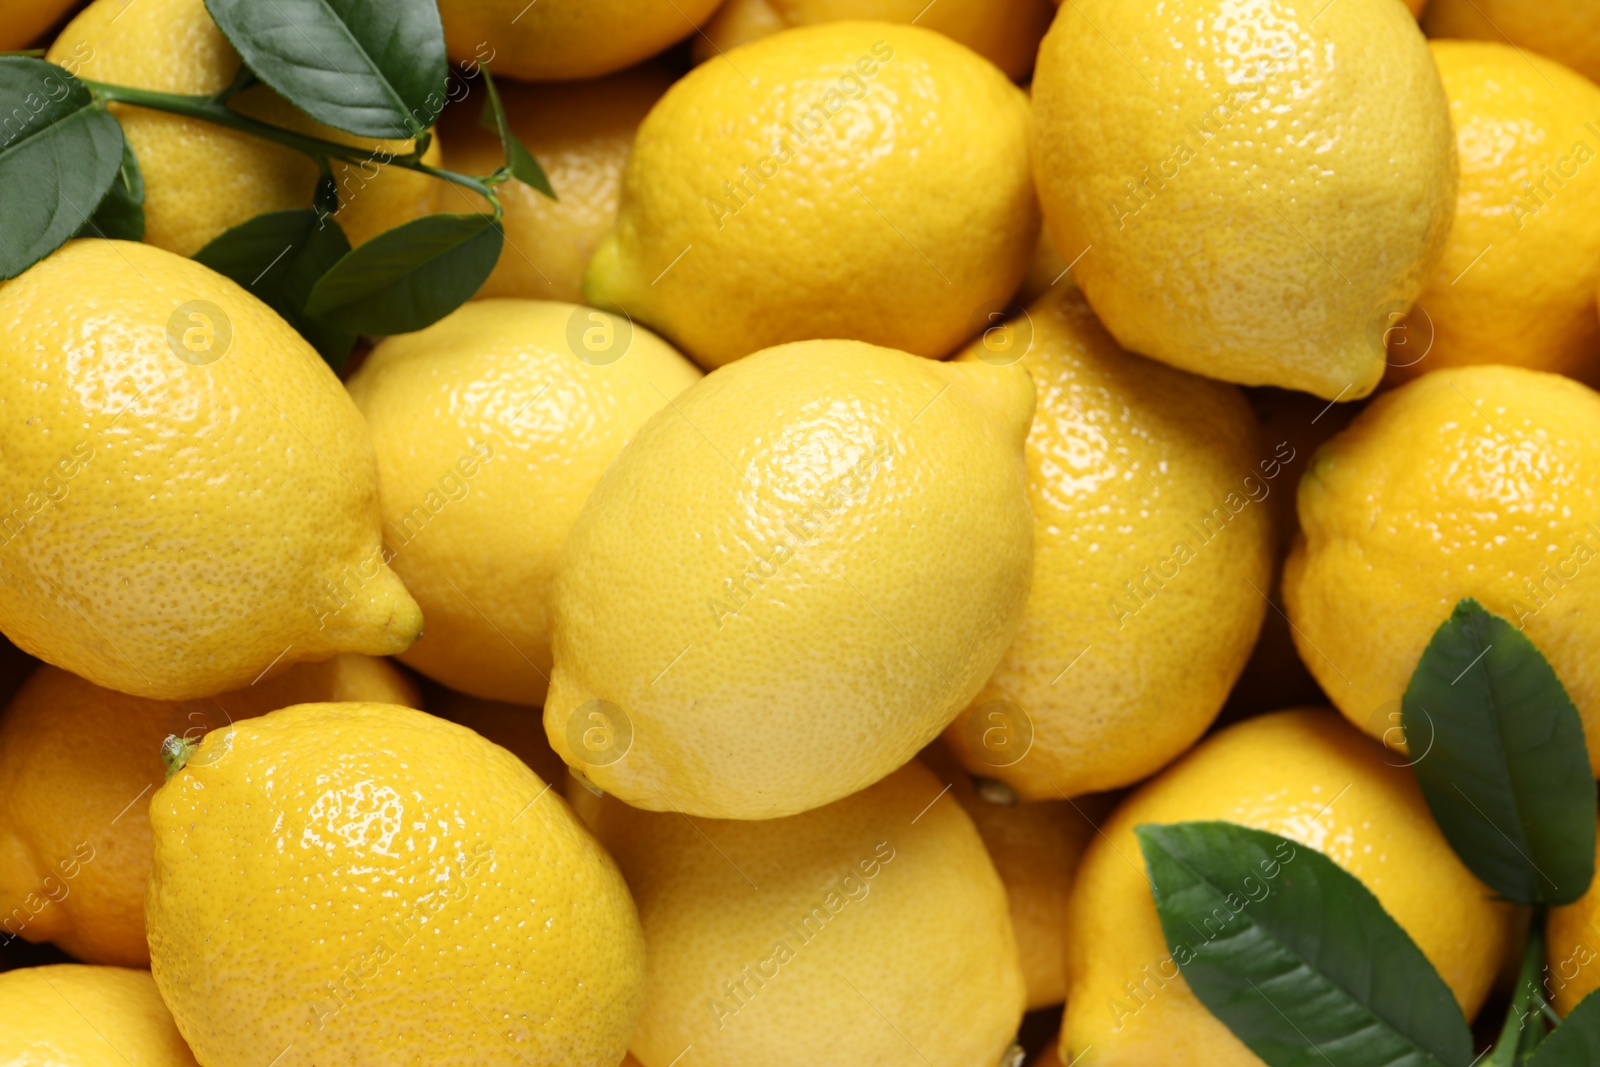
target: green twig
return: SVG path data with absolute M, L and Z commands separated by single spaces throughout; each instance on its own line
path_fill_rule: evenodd
M 1515 991 L 1499 1036 L 1490 1054 L 1482 1062 L 1481 1067 L 1518 1067 L 1521 1055 L 1532 1050 L 1543 1037 L 1544 1020 L 1543 1013 L 1550 1007 L 1540 991 L 1539 978 L 1543 967 L 1544 947 L 1544 909 L 1540 908 L 1534 912 Z M 1532 1024 L 1538 1031 L 1530 1036 L 1526 1029 Z

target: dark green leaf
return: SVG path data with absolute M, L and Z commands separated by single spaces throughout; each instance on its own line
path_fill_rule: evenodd
M 348 241 L 336 221 L 307 208 L 262 214 L 218 236 L 193 258 L 235 281 L 268 304 L 307 339 L 336 371 L 341 370 L 356 338 L 353 332 L 325 324 L 306 315 L 306 303 L 316 282 L 351 249 Z
M 1466 865 L 1499 894 L 1519 903 L 1567 904 L 1585 893 L 1594 873 L 1597 798 L 1580 717 L 1553 670 L 1534 645 L 1508 621 L 1487 612 L 1473 600 L 1462 600 L 1428 645 L 1403 696 L 1402 715 L 1408 741 L 1422 752 L 1413 752 L 1415 774 L 1438 824 Z
M 344 257 L 317 283 L 308 303 L 308 312 L 321 321 L 359 334 L 380 335 L 417 331 L 439 320 L 472 297 L 492 272 L 501 250 L 504 235 L 492 215 L 483 214 L 436 214 L 419 218 L 378 235 Z
M 208 10 L 247 64 L 260 78 L 305 112 L 329 126 L 370 137 L 412 138 L 433 124 L 446 99 L 447 62 L 441 21 L 434 0 L 205 0 Z
M 1540 1046 L 1532 1061 L 1532 1067 L 1590 1067 L 1600 1063 L 1600 995 L 1592 993 L 1584 998 Z
M 513 177 L 553 200 L 558 199 L 545 173 L 532 154 L 511 129 L 496 86 L 487 67 L 482 67 L 487 91 L 486 115 L 492 115 L 493 126 L 500 136 L 508 168 Z
M 1318 852 L 1276 835 L 1220 821 L 1137 827 L 1165 937 L 1190 989 L 1242 1042 L 1271 1067 L 1466 1067 L 1472 1056 L 1471 1034 L 1450 990 L 1422 953 L 1361 882 Z
M 144 231 L 144 185 L 141 171 L 130 146 L 124 143 L 122 163 L 117 176 L 93 215 L 76 234 L 80 237 L 94 237 L 132 241 L 141 241 Z
M 87 87 L 58 66 L 30 57 L 0 57 L 0 101 L 4 102 L 0 124 L 0 279 L 15 277 L 75 235 L 105 197 L 122 166 L 124 141 L 120 127 L 109 113 L 95 104 Z

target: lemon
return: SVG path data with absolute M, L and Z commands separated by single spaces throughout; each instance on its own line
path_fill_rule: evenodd
M 138 161 L 144 181 L 145 242 L 189 257 L 224 231 L 264 212 L 310 207 L 319 173 L 316 162 L 298 152 L 204 121 L 114 103 L 113 110 Z M 217 93 L 231 85 L 242 61 L 199 0 L 95 0 L 60 33 L 46 56 L 83 78 L 136 88 L 189 95 Z M 341 201 L 337 219 L 353 244 L 434 210 L 437 183 L 421 174 L 383 166 L 388 158 L 412 151 L 411 142 L 367 140 L 317 124 L 262 85 L 237 96 L 232 105 L 245 114 L 374 153 L 364 163 L 331 162 Z M 423 161 L 437 166 L 441 152 L 432 144 Z
M 1214 1067 L 1250 1067 L 1261 1062 L 1189 990 L 1168 950 L 1133 831 L 1137 825 L 1219 819 L 1278 834 L 1323 853 L 1362 882 L 1435 966 L 1470 1020 L 1490 990 L 1509 941 L 1513 915 L 1463 865 L 1435 825 L 1409 769 L 1326 711 L 1296 709 L 1251 719 L 1212 736 L 1122 804 L 1088 849 L 1078 873 L 1068 913 L 1069 988 L 1060 1041 L 1060 1061 L 1069 1063 L 1092 1046 L 1092 1062 L 1103 1067 L 1174 1067 L 1199 1063 Z M 1276 892 L 1294 894 L 1292 856 L 1279 867 Z
M 1488 363 L 1518 365 L 1576 375 L 1600 370 L 1600 326 L 1595 297 L 1600 277 L 1600 177 L 1600 165 L 1589 167 L 1600 155 L 1600 87 L 1556 63 L 1496 42 L 1436 41 L 1430 44 L 1450 99 L 1461 165 L 1461 182 L 1455 220 L 1445 254 L 1404 326 L 1390 333 L 1392 378 L 1403 381 L 1441 367 Z
M 178 1032 L 148 972 L 117 968 L 71 964 L 17 969 L 0 975 L 0 1062 L 25 1067 L 71 1064 L 75 1067 L 195 1067 L 195 1060 Z
M 378 457 L 385 539 L 395 569 L 422 605 L 428 633 L 403 655 L 404 662 L 452 688 L 493 700 L 542 705 L 550 669 L 549 596 L 561 547 L 591 488 L 634 432 L 674 396 L 702 377 L 694 366 L 647 330 L 633 328 L 626 318 L 562 303 L 491 299 L 468 304 L 427 329 L 382 341 L 348 384 L 369 425 Z
M 623 170 L 640 121 L 674 80 L 674 71 L 664 64 L 651 64 L 588 82 L 528 85 L 508 81 L 496 84 L 512 129 L 538 160 L 559 200 L 552 200 L 520 181 L 499 186 L 506 242 L 493 273 L 477 292 L 477 298 L 512 297 L 580 302 L 582 276 L 596 248 L 615 220 Z M 504 163 L 504 151 L 497 131 L 480 126 L 481 101 L 471 95 L 459 106 L 447 109 L 441 122 L 444 167 L 465 174 L 491 174 Z M 488 210 L 484 201 L 457 200 L 456 192 L 443 190 L 441 205 L 449 211 Z
M 583 284 L 590 303 L 620 308 L 662 333 L 703 366 L 716 367 L 778 343 L 817 338 L 849 338 L 941 358 L 981 326 L 985 309 L 1008 298 L 1024 276 L 1039 222 L 1028 170 L 1027 97 L 990 64 L 944 36 L 915 26 L 838 21 L 777 33 L 696 68 L 670 89 L 644 120 L 624 174 L 617 224 L 596 252 Z
M 151 802 L 155 847 L 147 906 L 153 974 L 179 1028 L 207 1067 L 255 1067 L 279 1056 L 279 1067 L 316 1064 L 562 1065 L 608 1067 L 620 1062 L 642 1004 L 644 974 L 643 941 L 633 902 L 617 870 L 560 796 L 509 753 L 466 729 L 400 706 L 366 703 L 301 704 L 210 733 Z
M 0 29 L 0 51 L 13 51 L 26 48 L 74 6 L 74 0 L 14 0 L 6 5 L 7 25 Z
M 421 630 L 420 611 L 383 559 L 374 451 L 358 410 L 317 353 L 266 306 L 222 275 L 151 245 L 85 239 L 70 243 L 0 288 L 0 454 L 0 498 L 10 502 L 0 524 L 0 627 L 20 648 L 102 686 L 156 699 L 188 699 L 247 685 L 274 664 L 326 658 L 340 652 L 397 653 Z
M 1600 80 L 1600 9 L 1588 0 L 1542 0 L 1538 3 L 1526 3 L 1519 0 L 1431 0 L 1423 17 L 1423 26 L 1430 37 L 1465 38 L 1504 42 L 1554 59 L 1593 80 Z
M 787 28 L 849 19 L 914 24 L 942 33 L 968 47 L 1000 67 L 1012 79 L 1024 78 L 1032 68 L 1038 45 L 1055 12 L 1050 0 L 946 0 L 935 5 L 919 0 L 731 0 L 723 5 L 694 41 L 695 59 L 706 61 L 733 48 Z
M 442 0 L 438 5 L 451 60 L 490 63 L 497 74 L 537 81 L 591 78 L 621 70 L 663 50 L 692 33 L 716 9 L 719 0 Z
M 1588 995 L 1600 986 L 1600 937 L 1597 927 L 1600 922 L 1600 887 L 1592 882 L 1585 894 L 1576 902 L 1550 910 L 1546 928 L 1546 963 L 1539 992 L 1563 1015 L 1568 1014 Z
M 38 661 L 20 650 L 0 634 L 0 701 L 9 701 L 11 697 L 38 665 Z
M 1065 916 L 1073 878 L 1084 851 L 1107 807 L 1102 797 L 1020 804 L 1012 791 L 992 779 L 974 779 L 963 771 L 941 740 L 923 750 L 918 759 L 950 786 L 952 795 L 972 819 L 1005 888 L 1027 994 L 1027 1006 L 1030 1011 L 1062 1003 L 1066 992 Z
M 320 663 L 299 664 L 244 689 L 190 701 L 156 701 L 105 690 L 55 667 L 41 666 L 0 715 L 0 901 L 18 902 L 9 915 L 0 916 L 0 929 L 30 941 L 52 941 L 84 962 L 144 967 L 149 961 L 144 915 L 146 879 L 151 853 L 149 794 L 163 783 L 162 742 L 171 734 L 191 736 L 288 705 L 315 700 L 362 700 L 418 704 L 416 688 L 385 660 L 346 654 Z
M 429 713 L 466 727 L 509 751 L 547 783 L 564 783 L 568 770 L 560 757 L 555 754 L 544 734 L 542 718 L 538 710 L 523 705 L 487 700 L 451 690 L 433 683 L 427 683 L 424 688 L 426 709 Z
M 1019 307 L 1029 304 L 1052 291 L 1077 288 L 1070 274 L 1069 265 L 1062 257 L 1047 229 L 1041 229 L 1034 253 L 1022 283 L 1015 295 Z
M 1409 308 L 1443 251 L 1455 205 L 1456 163 L 1447 101 L 1418 24 L 1396 0 L 1299 0 L 1218 7 L 1207 0 L 1174 0 L 1156 8 L 1107 0 L 1083 0 L 1063 6 L 1042 45 L 1033 90 L 1038 136 L 1036 175 L 1044 214 L 1079 283 L 1111 333 L 1126 347 L 1196 373 L 1248 384 L 1276 385 L 1348 400 L 1370 393 L 1383 375 L 1386 315 Z
M 1338 708 L 1356 725 L 1398 746 L 1404 744 L 1397 717 L 1400 699 L 1427 644 L 1461 599 L 1470 597 L 1515 624 L 1547 657 L 1584 719 L 1597 774 L 1600 770 L 1600 639 L 1591 621 L 1600 606 L 1600 476 L 1600 395 L 1563 377 L 1519 368 L 1480 366 L 1438 370 L 1375 400 L 1346 430 L 1319 450 L 1298 491 L 1302 533 L 1284 569 L 1284 596 L 1301 656 Z
M 883 1067 L 991 1067 L 1000 1062 L 1021 1020 L 1025 993 L 1003 887 L 971 821 L 928 770 L 914 761 L 862 793 L 803 814 L 769 821 L 694 821 L 673 813 L 649 814 L 575 787 L 572 801 L 620 866 L 638 900 L 647 946 L 647 1002 L 630 1047 L 645 1067 L 666 1067 L 685 1052 L 702 1067 L 765 1065 L 870 1064 Z
M 1002 780 L 1029 800 L 1057 799 L 1128 785 L 1158 770 L 1195 742 L 1220 710 L 1252 649 L 1265 611 L 1273 561 L 1271 494 L 1290 491 L 1294 477 L 1283 474 L 1293 449 L 1268 450 L 1259 443 L 1256 420 L 1240 390 L 1140 358 L 1117 347 L 1076 289 L 1058 290 L 968 347 L 959 366 L 1018 357 L 1037 383 L 1038 400 L 1025 451 L 1034 527 L 1033 582 L 1018 634 L 993 676 L 944 736 L 970 771 Z
M 964 707 L 997 663 L 1020 617 L 1031 569 L 1032 539 L 1020 454 L 1033 404 L 1033 386 L 1021 365 L 945 364 L 858 342 L 822 341 L 779 346 L 722 369 L 690 388 L 644 425 L 601 479 L 568 537 L 554 592 L 554 669 L 544 720 L 554 750 L 598 785 L 634 806 L 726 818 L 772 818 L 817 807 L 866 787 L 910 759 Z

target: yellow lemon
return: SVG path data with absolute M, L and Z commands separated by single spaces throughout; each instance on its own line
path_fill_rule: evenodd
M 1423 17 L 1423 27 L 1430 37 L 1464 38 L 1504 42 L 1555 59 L 1591 79 L 1600 81 L 1600 9 L 1588 0 L 1541 0 L 1535 4 L 1518 0 L 1431 0 Z
M 564 783 L 567 775 L 566 765 L 550 746 L 544 732 L 542 718 L 538 710 L 527 706 L 478 698 L 429 682 L 424 685 L 425 708 L 430 713 L 468 728 L 509 751 L 547 783 Z
M 981 326 L 985 309 L 1008 299 L 1022 278 L 1035 244 L 1038 216 L 1028 171 L 1027 98 L 992 65 L 941 35 L 915 26 L 838 22 L 777 33 L 696 68 L 667 93 L 644 120 L 626 168 L 617 223 L 590 265 L 583 287 L 591 303 L 620 308 L 661 332 L 705 367 L 719 366 L 770 345 L 815 338 L 855 339 L 940 358 Z
M 1272 569 L 1271 493 L 1293 487 L 1283 472 L 1294 450 L 1264 451 L 1254 415 L 1240 390 L 1140 358 L 1117 347 L 1076 289 L 1046 296 L 1001 329 L 991 330 L 962 354 L 960 366 L 1016 358 L 1033 375 L 1039 396 L 1025 451 L 1034 527 L 1033 582 L 1016 638 L 987 684 L 944 736 L 969 770 L 1004 781 L 1029 800 L 1059 799 L 1127 785 L 1153 773 L 1195 742 L 1218 713 L 1257 639 Z
M 624 166 L 640 121 L 675 79 L 672 67 L 653 63 L 599 79 L 576 83 L 527 85 L 510 82 L 496 83 L 512 129 L 535 155 L 559 199 L 553 200 L 519 182 L 510 182 L 497 189 L 504 208 L 505 243 L 493 273 L 476 294 L 478 298 L 513 297 L 580 302 L 582 276 L 596 248 L 615 220 Z M 441 122 L 444 167 L 465 174 L 491 174 L 505 162 L 499 134 L 480 125 L 481 99 L 470 95 L 461 105 L 447 110 Z M 441 207 L 450 211 L 486 210 L 484 202 L 472 202 L 458 185 L 441 190 Z
M 1012 79 L 1024 78 L 1032 68 L 1038 45 L 1055 12 L 1049 0 L 948 0 L 934 5 L 921 0 L 731 0 L 723 5 L 694 41 L 695 59 L 706 61 L 733 48 L 787 28 L 849 19 L 914 24 L 945 34 L 993 62 Z
M 1596 771 L 1600 774 L 1600 636 L 1591 622 L 1600 605 L 1600 396 L 1567 378 L 1519 368 L 1478 366 L 1438 370 L 1377 399 L 1342 433 L 1320 448 L 1299 489 L 1300 537 L 1285 567 L 1283 592 L 1301 656 L 1338 708 L 1356 725 L 1399 746 L 1398 703 L 1429 640 L 1461 599 L 1470 597 L 1518 626 L 1548 659 L 1584 718 Z
M 361 415 L 329 368 L 290 327 L 244 289 L 196 263 L 146 244 L 85 239 L 70 243 L 0 288 L 0 402 L 8 414 L 0 429 L 0 498 L 10 502 L 0 522 L 0 625 L 20 648 L 107 688 L 163 700 L 199 697 L 246 685 L 274 664 L 326 658 L 341 651 L 388 655 L 406 648 L 421 630 L 421 612 L 383 560 L 375 456 Z
M 553 679 L 545 709 L 546 732 L 558 754 L 605 790 L 638 807 L 726 818 L 773 818 L 819 806 L 868 786 L 916 755 L 975 694 L 1011 639 L 1027 592 L 1033 546 L 1020 452 L 1033 406 L 1033 386 L 1021 365 L 945 364 L 857 342 L 821 341 L 780 346 L 723 368 L 686 391 L 644 425 L 600 480 L 569 536 L 554 590 Z
M 1105 1067 L 1259 1067 L 1260 1061 L 1190 992 L 1168 947 L 1151 894 L 1134 827 L 1215 818 L 1274 833 L 1324 854 L 1361 881 L 1436 967 L 1470 1020 L 1490 990 L 1509 940 L 1513 916 L 1460 862 L 1433 821 L 1411 772 L 1329 712 L 1299 709 L 1251 719 L 1214 735 L 1125 801 L 1091 844 L 1079 869 L 1068 913 L 1069 989 L 1060 1040 L 1060 1060 L 1069 1063 L 1091 1048 L 1090 1062 Z M 1276 892 L 1293 894 L 1294 850 L 1267 877 Z M 1204 958 L 1208 944 L 1199 933 L 1189 948 Z
M 470 302 L 428 329 L 382 341 L 348 384 L 371 429 L 378 458 L 385 537 L 392 565 L 421 604 L 428 622 L 426 635 L 402 656 L 407 664 L 453 688 L 493 700 L 542 705 L 550 669 L 549 598 L 560 550 L 592 487 L 635 431 L 702 374 L 657 337 L 617 316 L 569 304 L 513 300 Z
M 139 164 L 145 185 L 145 242 L 189 257 L 222 232 L 263 212 L 310 207 L 319 172 L 314 161 L 298 152 L 211 123 L 136 107 L 111 105 Z M 94 0 L 57 38 L 46 57 L 84 78 L 141 89 L 193 95 L 221 92 L 231 84 L 242 62 L 199 0 Z M 374 153 L 366 163 L 331 163 L 342 200 L 337 219 L 354 244 L 433 210 L 437 183 L 421 174 L 380 166 L 390 157 L 411 151 L 411 142 L 365 140 L 315 123 L 263 86 L 240 95 L 233 104 L 242 113 Z M 423 161 L 437 165 L 440 158 L 438 145 L 431 145 Z
M 6 24 L 0 31 L 0 51 L 13 51 L 26 48 L 70 10 L 75 4 L 75 0 L 14 0 L 6 5 Z
M 1447 101 L 1418 24 L 1396 0 L 1295 0 L 1218 7 L 1207 0 L 1176 0 L 1154 7 L 1108 0 L 1084 0 L 1062 7 L 1043 44 L 1033 87 L 1037 135 L 1036 177 L 1046 219 L 1075 276 L 1111 333 L 1130 349 L 1206 376 L 1351 399 L 1370 393 L 1383 375 L 1386 315 L 1409 308 L 1443 251 L 1456 201 L 1456 162 Z
M 1541 977 L 1541 992 L 1563 1016 L 1569 1013 L 1587 996 L 1600 987 L 1600 887 L 1592 881 L 1589 889 L 1578 901 L 1551 910 L 1546 925 L 1546 965 Z
M 972 822 L 928 770 L 915 761 L 855 796 L 803 814 L 768 821 L 689 820 L 676 813 L 650 814 L 574 787 L 572 801 L 620 866 L 638 901 L 647 947 L 647 1002 L 630 1047 L 645 1067 L 668 1067 L 689 1045 L 693 1061 L 706 1067 L 812 1067 L 819 1064 L 871 1064 L 882 1067 L 989 1067 L 1000 1062 L 1022 1019 L 1024 988 L 1004 890 Z
M 150 815 L 155 844 L 147 907 L 153 974 L 180 1030 L 207 1067 L 257 1067 L 277 1056 L 280 1067 L 334 1063 L 358 1066 L 408 1063 L 494 1067 L 540 1063 L 608 1067 L 621 1061 L 643 1001 L 644 947 L 637 914 L 618 870 L 560 796 L 512 755 L 462 727 L 393 704 L 329 703 L 299 705 L 207 734 L 184 768 L 154 795 Z
M 195 1059 L 181 1037 L 148 972 L 101 966 L 58 965 L 20 969 L 0 974 L 0 1062 L 25 1067 L 70 1064 L 74 1067 L 195 1067 Z
M 1446 251 L 1403 329 L 1390 333 L 1392 377 L 1404 381 L 1441 367 L 1488 363 L 1518 365 L 1579 376 L 1600 371 L 1600 318 L 1595 311 L 1600 275 L 1600 86 L 1556 63 L 1496 42 L 1438 41 L 1430 43 L 1449 96 L 1462 170 L 1457 210 Z
M 195 737 L 228 723 L 305 701 L 371 701 L 418 704 L 416 688 L 386 660 L 346 654 L 317 664 L 299 664 L 246 688 L 218 696 L 186 701 L 156 701 L 103 689 L 55 667 L 41 666 L 0 715 L 0 901 L 19 903 L 6 915 L 0 915 L 0 931 L 32 941 L 52 941 L 84 962 L 144 967 L 149 961 L 144 915 L 146 881 L 151 852 L 148 795 L 163 783 L 162 742 L 170 735 Z
M 439 7 L 450 58 L 458 62 L 476 61 L 491 64 L 494 71 L 516 78 L 541 81 L 590 78 L 624 69 L 663 50 L 692 33 L 716 8 L 720 0 L 449 0 L 440 0 Z

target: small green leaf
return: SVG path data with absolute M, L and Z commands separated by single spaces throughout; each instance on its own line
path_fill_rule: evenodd
M 1513 902 L 1558 905 L 1574 901 L 1586 891 L 1594 874 L 1597 797 L 1580 716 L 1550 665 L 1531 642 L 1508 621 L 1488 612 L 1471 599 L 1460 601 L 1450 619 L 1439 627 L 1419 662 L 1402 700 L 1402 716 L 1407 738 L 1414 747 L 1414 772 L 1437 822 L 1460 858 L 1489 886 Z
M 356 339 L 355 333 L 319 322 L 306 314 L 306 303 L 315 285 L 325 273 L 351 251 L 349 243 L 336 221 L 307 208 L 262 214 L 217 236 L 194 256 L 197 261 L 234 280 L 273 308 L 314 346 L 335 371 L 340 371 Z
M 481 68 L 487 90 L 487 101 L 480 121 L 490 118 L 501 139 L 508 168 L 513 177 L 553 200 L 558 199 L 545 173 L 535 158 L 511 129 L 498 92 L 489 70 L 486 66 Z
M 1322 854 L 1277 835 L 1222 822 L 1137 826 L 1164 934 L 1186 982 L 1201 1002 L 1270 1067 L 1467 1067 L 1472 1055 L 1471 1033 L 1449 988 L 1412 941 L 1362 883 Z
M 120 126 L 104 108 L 96 105 L 87 87 L 60 67 L 28 56 L 0 57 L 0 97 L 8 113 L 0 116 L 0 204 L 5 218 L 0 228 L 0 279 L 14 278 L 76 234 L 104 199 L 122 167 L 124 143 Z
M 1531 1062 L 1531 1067 L 1589 1067 L 1600 1062 L 1600 994 L 1592 993 L 1585 997 L 1539 1047 Z
M 116 178 L 94 213 L 75 236 L 137 241 L 142 239 L 144 231 L 144 185 L 141 171 L 130 146 L 124 143 L 122 163 Z
M 207 9 L 252 71 L 297 107 L 329 126 L 374 138 L 412 138 L 433 124 L 445 102 L 448 71 L 442 27 L 435 0 L 206 0 Z
M 327 324 L 370 336 L 417 331 L 444 317 L 472 297 L 492 272 L 503 245 L 503 233 L 492 214 L 435 214 L 422 217 L 378 235 L 342 258 L 316 285 L 308 303 L 308 313 Z

